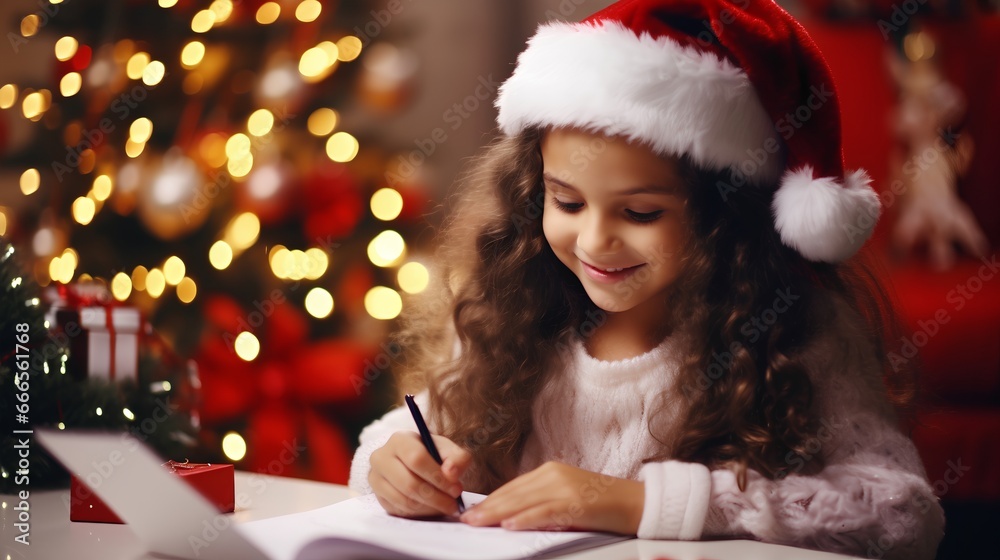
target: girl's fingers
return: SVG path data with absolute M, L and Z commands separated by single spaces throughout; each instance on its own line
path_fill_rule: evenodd
M 412 433 L 405 444 L 397 447 L 395 453 L 396 459 L 417 477 L 434 487 L 438 491 L 451 497 L 453 502 L 461 493 L 463 487 L 455 480 L 449 479 L 444 473 L 441 465 L 437 464 L 416 433 Z
M 446 437 L 436 435 L 432 436 L 443 460 L 442 470 L 446 477 L 453 482 L 457 482 L 472 462 L 472 455 L 466 450 L 456 444 Z
M 525 510 L 547 502 L 553 499 L 551 488 L 547 488 L 541 478 L 528 475 L 524 476 L 508 483 L 493 493 L 485 500 L 462 515 L 461 520 L 471 525 L 478 526 L 492 526 Z
M 393 515 L 408 516 L 418 515 L 405 497 L 382 476 L 378 474 L 373 474 L 370 478 L 369 482 L 379 502 L 387 512 Z
M 441 513 L 439 514 L 452 515 L 457 514 L 457 505 L 455 497 L 444 492 L 410 469 L 409 465 L 401 461 L 389 461 L 389 463 L 381 474 L 392 487 L 409 501 L 407 503 L 423 505 L 427 509 L 421 510 L 423 515 Z M 411 508 L 417 510 L 419 506 L 415 505 Z
M 558 513 L 554 507 L 555 502 L 546 502 L 527 509 L 502 520 L 501 527 L 510 530 L 562 530 L 572 527 L 574 519 L 568 512 Z

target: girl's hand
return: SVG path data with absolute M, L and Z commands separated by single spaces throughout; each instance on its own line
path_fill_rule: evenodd
M 423 444 L 418 432 L 400 431 L 393 434 L 384 446 L 373 452 L 370 458 L 371 469 L 368 480 L 379 502 L 388 513 L 399 516 L 414 517 L 458 514 L 456 499 L 463 492 L 460 478 L 471 462 L 471 455 L 446 437 L 436 435 L 432 436 L 443 460 L 443 465 L 438 465 Z
M 534 470 L 512 480 L 491 494 L 482 502 L 461 515 L 461 521 L 477 526 L 490 526 L 499 524 L 503 527 L 512 530 L 543 529 L 572 529 L 603 531 L 632 535 L 637 533 L 644 505 L 644 483 L 616 478 L 555 462 L 548 462 Z

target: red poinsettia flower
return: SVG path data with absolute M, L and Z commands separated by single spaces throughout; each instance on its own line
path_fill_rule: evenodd
M 246 419 L 246 428 L 241 434 L 247 442 L 248 451 L 241 467 L 270 474 L 308 478 L 346 484 L 353 450 L 342 428 L 330 418 L 330 407 L 354 405 L 361 397 L 357 388 L 367 361 L 374 354 L 373 350 L 355 341 L 328 339 L 317 342 L 309 341 L 307 320 L 292 303 L 271 301 L 248 312 L 227 296 L 211 296 L 205 303 L 207 328 L 196 360 L 199 365 L 203 397 L 202 422 L 208 427 Z M 250 330 L 260 342 L 260 354 L 248 362 L 237 356 L 233 341 L 244 330 Z

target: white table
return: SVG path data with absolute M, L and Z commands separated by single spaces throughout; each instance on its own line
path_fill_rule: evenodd
M 0 560 L 105 560 L 150 558 L 127 525 L 75 522 L 69 520 L 68 490 L 31 492 L 31 545 L 27 547 L 13 541 L 16 535 L 13 496 L 0 496 L 3 506 L 0 510 Z M 578 560 L 652 560 L 660 558 L 680 560 L 846 560 L 852 557 L 743 540 L 705 542 L 650 541 L 634 539 L 563 557 Z M 235 522 L 244 522 L 315 509 L 352 497 L 346 486 L 241 472 L 237 472 L 235 479 L 236 496 L 246 495 L 248 505 L 232 514 Z

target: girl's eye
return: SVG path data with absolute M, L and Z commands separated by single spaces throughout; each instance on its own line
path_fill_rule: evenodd
M 631 210 L 626 210 L 626 212 L 633 221 L 640 223 L 649 223 L 654 221 L 660 217 L 664 212 L 661 210 L 645 213 L 636 212 Z
M 563 211 L 572 213 L 582 208 L 583 204 L 581 203 L 572 203 L 562 202 L 556 198 L 552 198 L 553 202 L 556 207 Z

